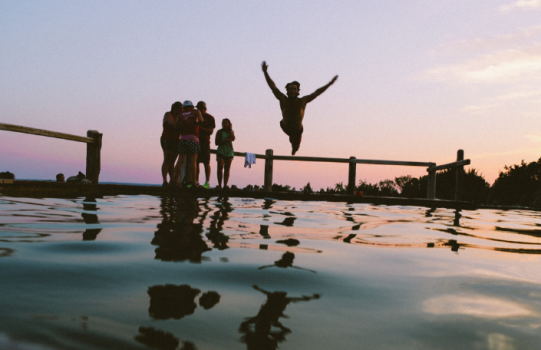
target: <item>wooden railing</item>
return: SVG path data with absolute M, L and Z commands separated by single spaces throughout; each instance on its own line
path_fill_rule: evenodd
M 91 130 L 87 131 L 87 137 L 80 136 L 45 130 L 9 124 L 0 123 L 0 130 L 23 133 L 68 140 L 73 141 L 87 143 L 86 172 L 86 177 L 94 183 L 99 183 L 99 176 L 101 169 L 101 156 L 102 134 L 95 130 Z
M 435 199 L 436 189 L 436 175 L 437 171 L 453 168 L 457 169 L 456 181 L 455 200 L 460 200 L 463 172 L 464 174 L 464 166 L 470 164 L 470 160 L 464 160 L 464 153 L 462 149 L 457 152 L 457 161 L 450 163 L 437 166 L 436 163 L 430 162 L 398 161 L 385 160 L 357 159 L 356 157 L 344 158 L 305 157 L 301 156 L 282 156 L 274 155 L 272 149 L 267 149 L 265 155 L 255 154 L 257 159 L 265 159 L 264 190 L 270 192 L 272 191 L 273 177 L 273 160 L 299 161 L 316 162 L 349 163 L 348 183 L 347 190 L 350 195 L 354 193 L 356 178 L 356 164 L 363 164 L 386 165 L 411 166 L 416 166 L 427 167 L 428 176 L 427 195 L 427 199 Z M 234 152 L 236 156 L 246 157 L 246 152 Z M 216 153 L 216 150 L 211 150 L 211 153 Z
M 348 185 L 347 188 L 348 193 L 353 194 L 355 188 L 356 178 L 356 164 L 363 164 L 413 166 L 427 167 L 428 176 L 427 195 L 427 199 L 435 199 L 436 189 L 436 175 L 437 171 L 453 168 L 457 168 L 456 175 L 456 181 L 455 200 L 460 200 L 464 166 L 470 164 L 470 160 L 464 160 L 464 151 L 460 149 L 457 153 L 457 161 L 450 163 L 437 166 L 434 162 L 395 161 L 385 160 L 357 159 L 356 157 L 344 158 L 309 157 L 297 156 L 284 156 L 274 155 L 272 149 L 267 149 L 265 155 L 255 154 L 256 159 L 265 159 L 264 190 L 270 192 L 272 191 L 273 177 L 273 164 L 274 160 L 316 162 L 349 163 Z M 94 183 L 98 183 L 101 169 L 101 158 L 102 134 L 94 130 L 87 131 L 87 137 L 80 136 L 45 130 L 26 127 L 2 123 L 0 123 L 0 130 L 10 131 L 62 139 L 79 142 L 83 142 L 87 144 L 86 177 Z M 234 152 L 235 156 L 246 157 L 246 152 Z M 216 150 L 211 150 L 211 153 L 216 153 Z

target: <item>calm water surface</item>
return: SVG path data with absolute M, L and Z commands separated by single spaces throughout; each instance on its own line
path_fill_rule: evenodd
M 541 342 L 541 216 L 540 212 L 484 210 L 456 212 L 452 210 L 340 203 L 211 198 L 162 198 L 150 196 L 119 196 L 94 199 L 37 199 L 0 196 L 0 348 L 35 349 L 438 349 L 539 349 Z

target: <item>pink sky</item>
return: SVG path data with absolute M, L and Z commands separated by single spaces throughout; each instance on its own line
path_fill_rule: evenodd
M 191 3 L 164 1 L 158 3 L 122 1 L 107 2 L 23 1 L 0 3 L 0 76 L 0 122 L 81 135 L 91 128 L 104 133 L 101 181 L 145 183 L 161 183 L 162 152 L 159 144 L 162 116 L 176 100 L 207 101 L 209 112 L 220 122 L 223 117 L 231 119 L 238 139 L 234 144 L 236 151 L 262 153 L 271 148 L 278 155 L 290 155 L 289 141 L 279 128 L 280 112 L 278 103 L 265 83 L 259 64 L 266 59 L 270 74 L 280 89 L 291 80 L 301 81 L 301 95 L 311 93 L 338 74 L 339 80 L 306 108 L 303 142 L 298 155 L 308 156 L 443 162 L 452 162 L 461 148 L 474 166 L 491 184 L 504 166 L 537 160 L 541 155 L 541 27 L 539 21 L 541 2 L 536 0 L 432 1 L 296 1 L 256 2 L 244 0 Z M 70 176 L 85 170 L 85 144 L 0 131 L 0 171 L 13 171 L 18 178 L 53 179 L 58 171 Z M 300 187 L 310 182 L 315 189 L 347 181 L 347 164 L 276 162 L 274 182 Z M 427 172 L 422 168 L 358 165 L 358 178 L 372 183 L 402 175 L 422 176 Z M 250 169 L 243 169 L 243 158 L 234 159 L 231 183 L 240 186 L 263 183 L 263 160 Z M 217 183 L 213 164 L 212 187 Z

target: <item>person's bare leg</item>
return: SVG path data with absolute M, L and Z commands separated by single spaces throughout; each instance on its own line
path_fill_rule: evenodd
M 205 164 L 204 163 L 205 172 L 205 176 L 206 182 L 208 182 L 210 181 L 211 169 L 210 164 L 210 160 L 209 163 Z
M 186 158 L 186 154 L 179 154 L 175 168 L 174 183 L 178 185 L 179 183 L 180 185 L 180 180 L 181 172 L 184 161 Z
M 166 161 L 166 157 L 165 152 L 167 151 L 164 151 L 164 158 L 161 169 L 162 177 L 164 186 L 166 183 L 167 185 L 167 178 L 168 170 L 169 166 Z
M 163 184 L 167 184 L 168 183 L 167 178 L 168 173 L 169 175 L 171 183 L 174 179 L 174 175 L 175 161 L 178 155 L 178 153 L 170 150 L 166 150 L 162 153 L 164 153 L 164 159 L 161 170 L 162 172 Z
M 225 159 L 224 174 L 224 187 L 226 187 L 228 183 L 230 175 L 230 170 L 232 159 L 227 159 L 226 161 Z
M 198 183 L 200 176 L 200 164 L 202 163 L 197 162 L 196 165 L 196 177 Z
M 222 177 L 224 165 L 224 160 L 220 158 L 218 158 L 217 163 L 217 174 L 218 184 L 220 188 L 222 185 Z
M 292 137 L 290 137 L 290 141 L 292 146 L 292 155 L 295 155 L 298 150 L 300 146 L 300 142 L 294 141 L 292 141 Z
M 167 150 L 164 150 L 163 152 L 164 158 L 161 169 L 162 176 L 163 180 L 163 184 L 167 184 L 167 176 L 169 167 L 168 158 L 168 152 L 171 152 Z
M 198 176 L 197 167 L 197 160 L 198 154 L 193 154 L 188 157 L 191 164 L 190 165 L 192 169 L 192 183 L 194 186 L 198 186 L 198 179 L 197 174 Z
M 301 137 L 297 135 L 292 135 L 292 131 L 285 128 L 283 121 L 280 121 L 280 125 L 284 133 L 289 136 L 289 140 L 291 144 L 292 148 L 292 155 L 295 155 L 296 153 L 300 147 Z
M 168 173 L 169 173 L 170 182 L 173 182 L 175 173 L 175 162 L 178 156 L 178 152 L 173 152 L 170 159 L 169 165 L 169 169 Z

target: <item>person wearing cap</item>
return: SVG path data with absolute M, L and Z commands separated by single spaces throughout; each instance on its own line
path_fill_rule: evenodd
M 210 138 L 216 126 L 214 117 L 206 112 L 207 110 L 206 103 L 203 101 L 199 101 L 196 106 L 198 111 L 202 114 L 204 120 L 202 124 L 199 125 L 199 136 L 200 152 L 197 159 L 197 172 L 196 179 L 199 179 L 200 171 L 200 164 L 202 163 L 204 167 L 205 171 L 205 178 L 206 180 L 203 186 L 206 189 L 210 188 L 209 181 L 211 172 L 210 161 Z
M 199 138 L 199 126 L 204 120 L 200 112 L 194 108 L 193 103 L 189 100 L 183 101 L 183 110 L 176 123 L 176 127 L 180 128 L 180 139 L 178 147 L 179 156 L 175 168 L 175 175 L 174 186 L 180 186 L 180 177 L 183 164 L 185 159 L 187 159 L 186 164 L 186 178 L 187 187 L 189 188 L 193 186 L 197 187 L 196 170 L 197 155 L 200 151 Z
M 178 118 L 179 118 L 182 111 L 182 103 L 178 101 L 172 104 L 170 112 L 166 112 L 163 118 L 163 130 L 160 141 L 163 152 L 164 158 L 161 169 L 164 187 L 168 185 L 167 177 L 168 173 L 172 183 L 174 178 L 175 162 L 178 156 L 178 146 L 180 134 L 180 130 L 176 127 Z
M 268 65 L 263 60 L 262 67 L 266 81 L 274 95 L 279 100 L 282 113 L 282 119 L 280 125 L 283 131 L 289 136 L 289 140 L 292 146 L 292 155 L 294 155 L 299 149 L 303 131 L 303 125 L 302 123 L 307 103 L 312 101 L 321 94 L 337 80 L 338 75 L 333 78 L 329 83 L 309 95 L 299 98 L 300 83 L 296 81 L 291 82 L 286 85 L 287 96 L 280 91 L 270 77 L 267 71 Z

